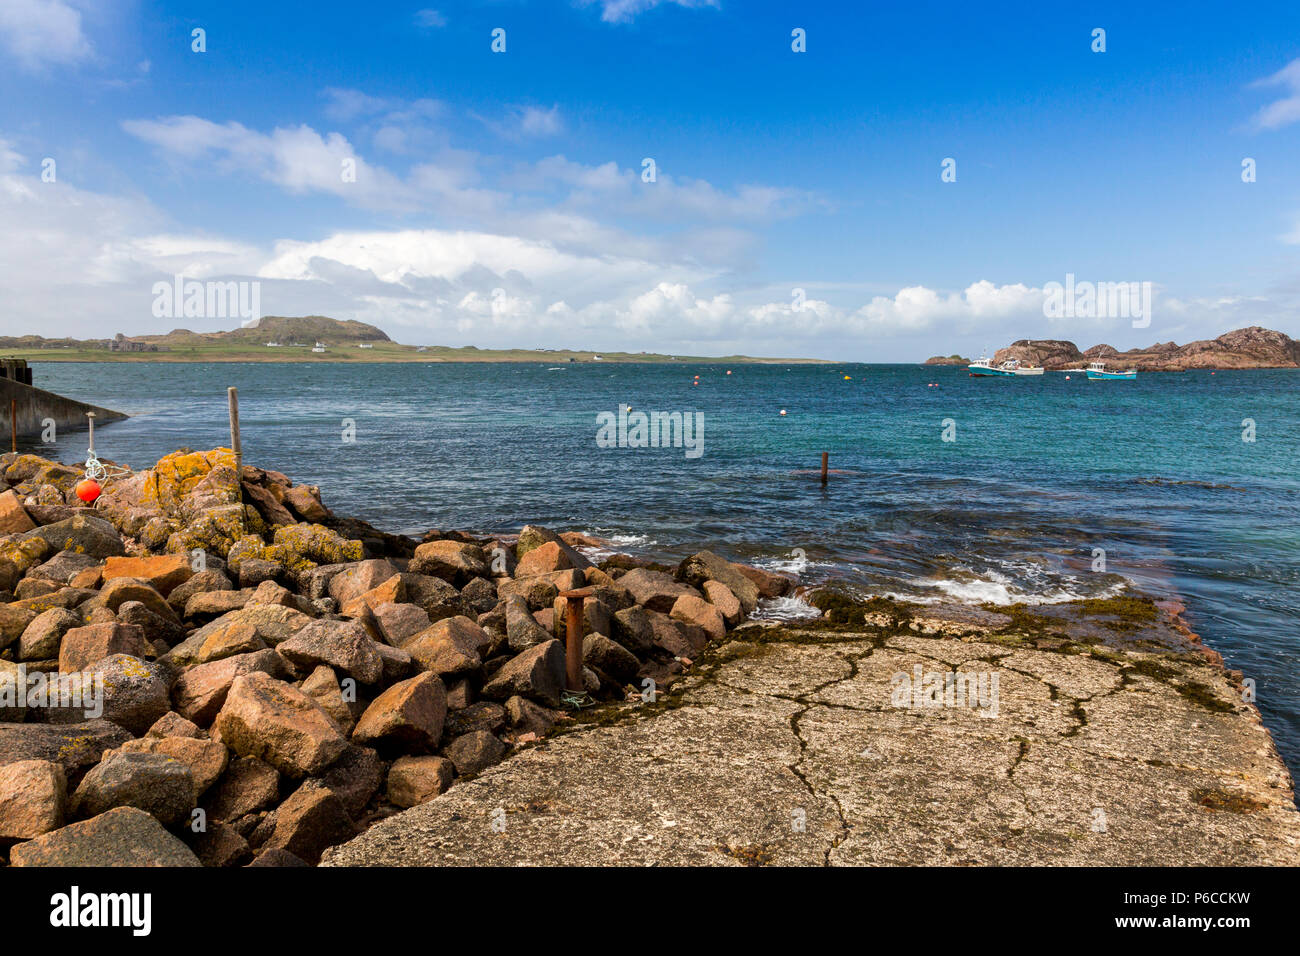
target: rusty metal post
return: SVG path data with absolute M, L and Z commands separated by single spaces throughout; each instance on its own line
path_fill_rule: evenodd
M 566 690 L 576 694 L 583 694 L 585 690 L 582 676 L 584 605 L 585 599 L 594 593 L 594 588 L 587 587 L 563 592 L 559 595 L 566 600 Z
M 824 487 L 828 482 L 828 461 L 829 457 L 828 452 L 823 452 L 821 458 L 821 483 Z

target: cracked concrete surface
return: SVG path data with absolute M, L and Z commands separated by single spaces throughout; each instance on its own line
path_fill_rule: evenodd
M 705 657 L 669 698 L 554 735 L 430 802 L 382 821 L 354 840 L 327 853 L 324 865 L 1037 865 L 1295 865 L 1300 862 L 1300 823 L 1289 776 L 1257 714 L 1218 666 L 1183 655 L 1158 658 L 1163 671 L 1133 666 L 1158 655 L 1066 653 L 1008 641 L 984 642 L 982 633 L 927 637 L 903 630 L 854 633 L 751 629 Z M 925 672 L 984 671 L 999 675 L 998 716 L 979 715 L 970 707 L 894 707 L 891 681 L 920 664 Z

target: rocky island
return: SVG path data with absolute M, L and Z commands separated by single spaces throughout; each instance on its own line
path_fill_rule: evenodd
M 1106 344 L 1097 345 L 1081 352 L 1073 342 L 1062 340 L 1019 340 L 995 353 L 994 364 L 1011 359 L 1052 370 L 1082 369 L 1092 362 L 1101 361 L 1118 368 L 1133 368 L 1139 371 L 1164 371 L 1173 372 L 1200 369 L 1300 368 L 1300 342 L 1280 332 L 1254 326 L 1229 332 L 1212 340 L 1199 340 L 1180 346 L 1173 341 L 1121 352 Z
M 738 864 L 1097 863 L 1300 863 L 1300 825 L 1290 777 L 1240 680 L 1182 624 L 1178 606 L 1137 596 L 1035 608 L 982 608 L 857 599 L 831 586 L 805 594 L 823 616 L 797 626 L 752 619 L 761 602 L 793 593 L 796 581 L 702 551 L 668 567 L 618 553 L 594 560 L 591 540 L 532 526 L 499 538 L 432 530 L 417 542 L 329 512 L 318 489 L 214 451 L 180 451 L 110 484 L 91 506 L 76 496 L 79 469 L 26 454 L 0 459 L 0 850 L 11 866 L 620 863 Z M 583 702 L 565 692 L 565 593 L 579 588 Z

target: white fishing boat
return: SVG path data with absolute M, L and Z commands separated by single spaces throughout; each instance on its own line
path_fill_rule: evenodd
M 1035 366 L 1024 365 L 1017 359 L 1008 359 L 995 366 L 992 360 L 982 357 L 968 366 L 969 375 L 973 377 L 1002 377 L 1025 376 L 1038 376 L 1044 374 L 1044 368 Z
M 1010 369 L 1014 375 L 1021 376 L 1040 376 L 1044 374 L 1044 368 L 1039 366 L 1025 365 L 1015 358 L 1003 363 L 1003 368 Z

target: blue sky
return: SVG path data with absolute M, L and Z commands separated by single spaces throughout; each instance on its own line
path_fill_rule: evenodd
M 152 283 L 170 277 L 258 282 L 264 314 L 324 314 L 373 322 L 402 342 L 824 356 L 902 362 L 1035 336 L 1128 346 L 1202 338 L 1254 323 L 1299 335 L 1300 269 L 1300 8 L 1293 3 L 1090 5 L 913 3 L 897 5 L 579 0 L 290 5 L 232 2 L 187 5 L 119 0 L 6 0 L 0 12 L 0 250 L 0 334 L 97 335 L 233 327 L 237 317 L 156 317 Z M 1070 274 L 1080 281 L 1151 282 L 1155 292 L 1149 328 L 1117 316 L 1046 318 L 1042 287 Z M 956 182 L 940 181 L 943 159 L 956 159 Z M 793 28 L 806 30 L 806 53 L 791 50 Z M 1244 158 L 1256 160 L 1256 182 L 1241 181 Z M 505 29 L 505 53 L 490 50 L 495 28 Z M 206 30 L 206 51 L 192 51 L 193 29 Z M 1106 52 L 1093 52 L 1093 29 L 1105 29 Z M 643 159 L 655 160 L 656 181 L 643 182 Z M 54 182 L 41 179 L 44 160 L 54 159 Z

